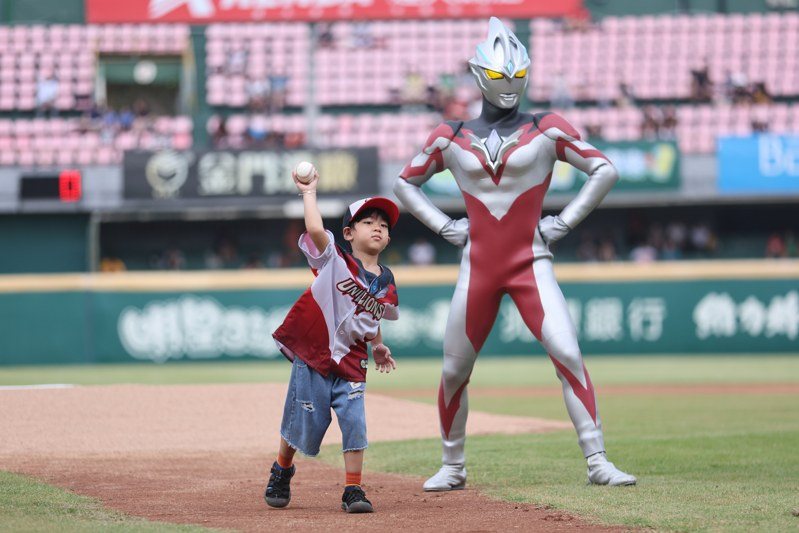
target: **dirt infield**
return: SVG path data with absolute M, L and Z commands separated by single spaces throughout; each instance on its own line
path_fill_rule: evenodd
M 81 494 L 98 498 L 111 508 L 148 519 L 252 531 L 281 527 L 299 531 L 357 527 L 361 530 L 492 531 L 518 528 L 528 531 L 612 530 L 590 525 L 564 513 L 535 506 L 493 501 L 472 489 L 446 494 L 422 493 L 420 478 L 366 472 L 365 485 L 378 511 L 372 515 L 350 516 L 338 511 L 343 471 L 309 459 L 299 459 L 292 504 L 285 510 L 271 510 L 262 501 L 262 491 L 276 447 L 285 385 L 166 386 L 116 386 L 82 387 L 47 390 L 0 390 L 0 469 L 30 475 Z M 436 407 L 370 393 L 366 395 L 370 441 L 438 437 Z M 471 412 L 469 422 L 469 434 L 528 433 L 572 428 L 570 423 Z M 331 429 L 325 444 L 340 442 L 339 431 Z

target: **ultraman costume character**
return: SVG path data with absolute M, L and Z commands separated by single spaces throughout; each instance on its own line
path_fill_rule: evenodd
M 463 247 L 462 260 L 445 331 L 443 368 L 438 400 L 443 449 L 443 467 L 423 485 L 426 490 L 449 490 L 463 488 L 466 477 L 464 443 L 468 410 L 467 385 L 478 354 L 493 325 L 504 293 L 510 294 L 526 325 L 548 352 L 562 384 L 564 399 L 587 462 L 590 483 L 631 486 L 636 478 L 615 468 L 606 458 L 601 422 L 598 414 L 593 386 L 583 363 L 576 332 L 564 298 L 555 278 L 549 245 L 565 236 L 600 203 L 618 179 L 616 169 L 600 151 L 582 140 L 570 123 L 554 113 L 520 113 L 518 106 L 527 84 L 530 59 L 524 46 L 499 19 L 491 17 L 487 40 L 479 44 L 469 65 L 483 94 L 483 105 L 480 117 L 466 122 L 443 122 L 430 134 L 421 152 L 402 170 L 393 190 L 409 212 L 451 243 Z M 559 215 L 540 219 L 542 206 L 556 160 L 568 163 L 590 176 L 584 186 Z M 468 218 L 454 220 L 434 206 L 420 188 L 423 183 L 447 167 L 452 172 L 465 200 Z

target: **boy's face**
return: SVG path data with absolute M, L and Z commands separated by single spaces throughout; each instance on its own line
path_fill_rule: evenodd
M 389 224 L 385 219 L 377 214 L 373 214 L 358 221 L 350 227 L 344 228 L 344 238 L 351 243 L 353 250 L 363 252 L 372 255 L 376 255 L 382 252 L 390 242 L 389 231 Z

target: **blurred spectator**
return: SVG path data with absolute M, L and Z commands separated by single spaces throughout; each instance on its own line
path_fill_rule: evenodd
M 764 133 L 769 131 L 769 125 L 768 121 L 765 121 L 754 117 L 751 121 L 751 129 L 753 133 Z
M 651 141 L 659 139 L 661 123 L 660 111 L 657 107 L 649 105 L 643 108 L 642 111 L 641 138 L 647 140 Z
M 269 110 L 272 112 L 279 112 L 286 106 L 287 92 L 289 77 L 284 74 L 272 74 L 269 78 L 270 87 L 269 106 Z
M 773 99 L 768 91 L 764 82 L 758 82 L 753 84 L 752 91 L 752 103 L 758 105 L 758 104 L 767 105 L 773 103 Z
M 786 251 L 788 257 L 799 257 L 799 247 L 793 231 L 786 231 L 785 241 Z
M 612 239 L 605 238 L 600 241 L 598 252 L 598 260 L 604 262 L 616 261 L 618 259 L 615 245 Z
M 170 244 L 156 260 L 156 268 L 163 270 L 181 270 L 185 269 L 186 265 L 185 255 L 183 253 L 175 244 Z
M 50 73 L 40 77 L 37 83 L 36 92 L 36 116 L 40 117 L 48 114 L 52 117 L 57 116 L 58 112 L 55 105 L 59 90 L 59 82 L 54 73 Z
M 572 96 L 568 81 L 563 72 L 564 71 L 558 71 L 552 83 L 550 102 L 551 107 L 558 109 L 566 109 L 571 108 L 574 104 L 574 100 Z
M 113 144 L 114 140 L 119 129 L 119 119 L 117 114 L 113 109 L 107 108 L 104 111 L 100 120 L 99 132 L 101 141 L 105 144 L 109 145 Z
M 269 126 L 267 118 L 261 114 L 254 115 L 250 118 L 246 134 L 251 147 L 260 147 L 265 145 L 267 137 L 269 133 Z
M 141 118 L 149 116 L 151 112 L 151 108 L 149 103 L 146 99 L 142 98 L 137 98 L 133 104 L 133 111 L 136 117 L 140 117 Z
M 119 258 L 114 256 L 105 256 L 100 260 L 99 270 L 102 272 L 121 272 L 126 271 L 126 266 L 124 262 Z
M 123 107 L 120 111 L 118 117 L 119 125 L 121 130 L 125 131 L 129 131 L 132 127 L 135 119 L 135 116 L 131 109 L 127 107 Z
M 267 109 L 268 100 L 270 96 L 270 84 L 268 79 L 261 78 L 257 78 L 253 76 L 248 76 L 245 89 L 248 97 L 248 105 L 250 110 L 254 112 L 261 112 Z
M 765 256 L 767 258 L 783 258 L 788 257 L 786 244 L 783 238 L 780 234 L 775 232 L 770 235 L 766 243 Z
M 589 232 L 581 233 L 580 242 L 577 248 L 576 255 L 579 260 L 586 262 L 594 262 L 598 260 L 598 253 L 596 245 L 592 236 Z
M 618 90 L 619 96 L 616 103 L 618 107 L 626 107 L 631 106 L 636 104 L 636 98 L 632 89 L 627 82 L 620 82 L 618 86 Z
M 218 116 L 214 115 L 209 121 L 208 126 L 208 130 L 213 148 L 220 149 L 230 148 L 229 139 L 229 135 L 227 127 L 227 117 L 223 116 Z
M 661 259 L 666 260 L 676 260 L 681 259 L 682 255 L 681 249 L 673 239 L 667 238 L 661 250 Z
M 375 43 L 372 33 L 372 28 L 370 22 L 354 22 L 352 25 L 352 44 L 353 48 L 363 48 L 367 49 L 373 47 Z
M 709 65 L 706 57 L 703 66 L 695 69 L 691 70 L 692 83 L 691 84 L 691 96 L 694 101 L 699 102 L 706 102 L 710 101 L 712 95 L 713 85 L 709 73 Z
M 468 108 L 467 103 L 461 100 L 453 98 L 448 100 L 444 108 L 442 113 L 444 120 L 460 120 L 464 121 L 469 119 Z
M 666 238 L 674 243 L 679 249 L 684 249 L 687 237 L 687 228 L 685 224 L 679 221 L 675 221 L 668 224 L 666 228 Z
M 713 252 L 716 250 L 718 243 L 715 235 L 708 225 L 703 223 L 704 224 L 698 224 L 691 229 L 690 236 L 690 243 L 692 248 L 697 251 L 704 252 Z
M 304 131 L 295 131 L 293 132 L 287 132 L 281 136 L 277 135 L 277 145 L 287 149 L 295 149 L 304 148 L 306 145 L 307 139 Z
M 751 102 L 751 94 L 747 76 L 743 71 L 738 71 L 734 73 L 730 73 L 730 78 L 728 84 L 730 88 L 730 99 L 733 104 L 743 104 Z
M 245 73 L 248 59 L 248 49 L 242 45 L 228 50 L 227 53 L 225 65 L 225 73 L 229 75 L 241 75 Z
M 420 237 L 408 248 L 408 256 L 411 264 L 416 265 L 430 265 L 435 263 L 436 257 L 436 251 L 434 246 L 424 238 Z
M 242 266 L 242 268 L 247 269 L 256 269 L 263 268 L 264 266 L 259 254 L 255 253 L 251 253 L 248 258 Z
M 587 124 L 585 127 L 586 135 L 587 139 L 593 141 L 598 140 L 602 140 L 602 124 Z
M 634 247 L 630 253 L 630 260 L 636 263 L 649 263 L 654 262 L 657 258 L 658 253 L 656 248 L 649 241 L 640 243 Z
M 215 240 L 212 250 L 206 254 L 205 261 L 206 268 L 215 269 L 234 268 L 238 266 L 238 246 L 236 240 L 230 235 L 224 231 L 219 234 Z
M 321 22 L 317 24 L 317 48 L 335 48 L 335 38 L 332 29 L 331 23 Z
M 410 105 L 412 106 L 426 104 L 427 86 L 425 81 L 421 74 L 414 69 L 406 73 L 400 96 L 402 104 Z
M 662 119 L 658 137 L 663 140 L 677 140 L 677 131 L 678 121 L 676 108 L 673 106 L 667 106 L 663 108 Z

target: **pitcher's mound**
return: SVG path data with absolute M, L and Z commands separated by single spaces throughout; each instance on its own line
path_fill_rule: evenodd
M 302 531 L 326 529 L 393 530 L 503 530 L 515 527 L 531 530 L 601 529 L 562 513 L 530 506 L 493 501 L 471 489 L 445 494 L 422 493 L 420 478 L 365 472 L 365 487 L 377 510 L 373 515 L 354 517 L 338 510 L 344 471 L 298 456 L 298 473 L 293 484 L 292 504 L 285 510 L 268 509 L 261 495 L 277 445 L 286 385 L 270 384 L 247 385 L 119 386 L 0 390 L 0 469 L 27 474 L 103 501 L 107 506 L 150 519 L 253 531 L 279 527 Z M 368 434 L 370 442 L 439 437 L 437 407 L 367 392 Z M 503 433 L 529 433 L 572 428 L 565 422 L 471 412 L 468 424 L 468 434 Z M 338 428 L 332 426 L 324 443 L 341 442 Z

